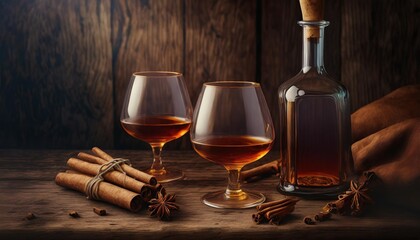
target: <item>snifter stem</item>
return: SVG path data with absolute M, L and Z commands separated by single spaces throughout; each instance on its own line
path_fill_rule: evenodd
M 160 175 L 165 174 L 166 170 L 164 168 L 161 157 L 162 146 L 160 145 L 156 145 L 158 146 L 152 146 L 153 156 L 154 156 L 152 165 L 150 171 L 153 175 Z
M 246 197 L 246 194 L 241 190 L 240 177 L 240 169 L 235 169 L 233 170 L 228 170 L 229 175 L 228 176 L 228 185 L 225 194 L 226 198 L 242 198 Z

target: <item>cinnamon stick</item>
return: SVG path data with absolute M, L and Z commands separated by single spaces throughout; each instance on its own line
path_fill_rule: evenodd
M 93 147 L 92 149 L 92 153 L 93 152 L 99 157 L 107 161 L 109 161 L 113 160 L 113 157 L 108 154 L 99 148 L 97 147 Z
M 130 176 L 140 181 L 147 183 L 151 185 L 156 185 L 157 181 L 155 177 L 125 164 L 120 165 L 124 171 Z M 108 162 L 114 159 L 113 157 L 106 153 L 98 147 L 93 147 L 92 150 L 97 156 L 98 158 L 102 159 L 104 163 Z M 96 158 L 88 157 L 91 159 L 94 159 L 99 160 Z
M 315 222 L 311 216 L 305 216 L 303 220 L 305 224 L 310 225 L 314 225 L 315 223 Z
M 108 163 L 107 162 L 107 161 L 103 159 L 93 155 L 82 152 L 78 153 L 77 157 L 82 160 L 86 161 L 90 163 L 100 164 L 100 165 Z
M 285 198 L 283 199 L 282 199 L 266 203 L 260 205 L 256 207 L 258 211 L 259 210 L 263 210 L 269 207 L 270 207 L 274 206 L 279 207 L 290 204 L 291 203 L 296 203 L 301 199 L 293 198 Z
M 118 171 L 112 171 L 103 175 L 104 179 L 109 182 L 117 185 L 140 194 L 144 199 L 149 199 L 152 195 L 152 190 L 151 186 L 145 183 L 141 182 L 122 173 Z M 100 165 L 96 164 L 89 163 L 75 158 L 70 158 L 67 162 L 67 164 L 70 169 L 83 174 L 94 176 L 98 173 L 101 167 Z
M 69 216 L 70 216 L 74 218 L 79 218 L 80 216 L 77 211 L 72 210 L 68 212 Z
M 265 220 L 264 216 L 258 213 L 257 214 L 253 214 L 252 217 L 253 220 L 258 224 L 264 221 Z
M 332 212 L 321 212 L 317 214 L 316 214 L 314 218 L 317 221 L 324 221 L 330 219 L 332 214 L 330 213 Z
M 93 212 L 100 216 L 106 216 L 107 214 L 106 210 L 104 209 L 99 208 L 95 207 L 93 207 Z
M 252 219 L 258 224 L 267 221 L 271 224 L 277 224 L 277 225 L 288 215 L 294 211 L 296 202 L 300 200 L 296 198 L 287 198 L 279 200 L 270 202 L 257 206 L 258 213 L 252 215 Z
M 248 170 L 242 171 L 240 176 L 243 181 L 249 181 L 255 178 L 261 177 L 265 175 L 277 174 L 279 172 L 278 161 L 279 160 L 274 160 L 274 161 L 264 164 Z
M 259 224 L 265 221 L 269 221 L 271 223 L 278 223 L 285 217 L 289 214 L 294 211 L 294 205 L 286 205 L 280 207 L 274 206 L 267 208 L 252 215 L 253 220 L 258 224 Z
M 121 207 L 129 210 L 135 212 L 139 211 L 143 205 L 143 201 L 142 197 L 138 194 L 120 187 L 114 185 L 106 182 L 100 182 L 98 186 L 98 194 L 101 200 Z M 81 192 L 86 194 L 85 189 L 86 185 L 92 177 L 80 174 L 66 173 L 58 173 L 55 179 L 56 184 L 68 188 Z
M 260 210 L 257 214 L 264 215 L 268 212 L 273 211 L 277 209 L 283 209 L 283 208 L 288 206 L 291 203 L 284 203 L 286 204 L 273 205 L 275 206 L 268 207 Z
M 295 207 L 294 205 L 289 205 L 291 206 L 286 206 L 274 209 L 265 213 L 265 217 L 268 219 L 271 219 L 278 216 L 285 216 L 289 214 L 294 211 Z
M 280 225 L 281 221 L 287 217 L 287 215 L 279 215 L 274 217 L 273 217 L 269 220 L 269 224 L 274 225 Z

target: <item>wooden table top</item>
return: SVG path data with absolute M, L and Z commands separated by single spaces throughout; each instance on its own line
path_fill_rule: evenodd
M 200 199 L 205 193 L 225 188 L 227 175 L 225 169 L 200 158 L 194 151 L 164 151 L 163 156 L 166 167 L 175 166 L 184 170 L 186 175 L 184 180 L 163 184 L 169 193 L 177 194 L 177 202 L 181 209 L 171 222 L 162 222 L 148 216 L 147 210 L 135 213 L 101 202 L 88 200 L 80 193 L 65 189 L 55 184 L 54 178 L 57 173 L 66 169 L 66 162 L 68 158 L 76 155 L 80 150 L 0 150 L 0 239 L 22 239 L 26 238 L 37 239 L 71 239 L 88 238 L 111 239 L 119 238 L 154 239 L 168 238 L 185 239 L 234 239 L 238 238 L 261 239 L 267 238 L 290 239 L 314 238 L 321 239 L 398 239 L 420 239 L 420 215 L 406 208 L 388 204 L 376 205 L 364 217 L 333 216 L 332 220 L 307 226 L 302 220 L 304 216 L 318 213 L 327 201 L 315 200 L 303 200 L 297 203 L 296 209 L 287 221 L 278 226 L 266 224 L 256 225 L 250 216 L 257 211 L 253 208 L 239 210 L 210 208 L 201 203 Z M 273 176 L 256 182 L 243 184 L 242 188 L 262 192 L 270 201 L 284 197 L 276 191 L 277 177 Z M 134 166 L 143 169 L 151 165 L 151 153 L 146 151 L 116 150 L 108 152 L 115 157 L 129 158 Z M 105 208 L 109 214 L 105 216 L 99 216 L 92 212 L 93 207 Z M 274 160 L 279 154 L 273 152 L 259 162 Z M 68 215 L 68 210 L 75 210 L 80 214 L 81 218 L 73 218 Z M 27 212 L 32 212 L 38 217 L 32 220 L 24 220 Z

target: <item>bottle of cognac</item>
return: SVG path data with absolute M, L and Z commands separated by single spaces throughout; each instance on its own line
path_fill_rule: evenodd
M 285 82 L 279 87 L 280 123 L 281 164 L 280 179 L 278 189 L 281 193 L 316 198 L 330 197 L 335 196 L 347 189 L 349 179 L 352 173 L 352 167 L 350 155 L 350 120 L 349 93 L 343 85 L 329 77 L 324 67 L 324 28 L 328 26 L 329 22 L 323 20 L 322 1 L 318 6 L 314 4 L 315 0 L 300 0 L 304 20 L 298 22 L 303 28 L 303 53 L 302 70 L 293 78 Z

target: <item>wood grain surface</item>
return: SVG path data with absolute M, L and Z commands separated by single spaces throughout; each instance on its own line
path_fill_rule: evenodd
M 297 203 L 295 211 L 279 226 L 266 224 L 256 225 L 251 218 L 256 209 L 245 209 L 239 210 L 210 208 L 201 203 L 200 199 L 205 193 L 224 189 L 226 185 L 226 172 L 222 167 L 204 160 L 192 151 L 167 151 L 168 165 L 175 165 L 185 171 L 186 179 L 164 185 L 168 192 L 178 195 L 176 201 L 181 209 L 170 222 L 161 222 L 154 218 L 149 217 L 145 210 L 135 213 L 101 202 L 89 200 L 80 193 L 62 188 L 54 183 L 54 178 L 57 173 L 66 169 L 66 162 L 68 158 L 77 154 L 80 150 L 25 150 L 21 151 L 11 150 L 0 150 L 0 238 L 5 239 L 119 239 L 123 238 L 136 239 L 283 239 L 413 239 L 418 238 L 420 231 L 418 227 L 420 223 L 419 214 L 400 206 L 379 203 L 364 216 L 358 218 L 333 215 L 333 220 L 306 226 L 302 220 L 304 216 L 317 213 L 327 201 L 315 200 L 302 200 Z M 270 201 L 284 198 L 276 190 L 278 179 L 274 176 L 257 182 L 243 184 L 244 189 L 262 192 Z M 130 158 L 135 167 L 141 168 L 149 167 L 150 151 L 108 151 L 112 156 Z M 108 216 L 99 216 L 92 211 L 93 207 L 99 207 L 107 210 Z M 273 152 L 260 162 L 270 161 L 277 158 L 278 152 Z M 77 211 L 81 218 L 73 218 L 68 215 L 69 210 Z M 37 217 L 32 220 L 23 220 L 29 211 Z
M 274 122 L 278 124 L 277 88 L 280 84 L 299 72 L 301 63 L 301 27 L 295 23 L 301 19 L 298 1 L 252 0 L 108 0 L 102 1 L 2 0 L 0 7 L 0 148 L 86 148 L 96 145 L 109 148 L 148 149 L 147 145 L 128 136 L 121 128 L 119 118 L 126 87 L 133 72 L 147 70 L 183 71 L 192 102 L 195 104 L 203 82 L 219 80 L 244 80 L 259 81 L 262 85 Z M 333 78 L 344 83 L 349 88 L 353 111 L 401 86 L 420 82 L 419 76 L 419 1 L 375 0 L 338 1 L 326 0 L 325 19 L 332 23 L 326 28 L 325 51 L 325 63 L 327 70 Z M 168 144 L 167 149 L 191 149 L 190 140 L 186 137 Z
M 91 1 L 87 0 L 63 1 L 46 0 L 42 1 L 16 1 L 1 1 L 0 6 L 0 115 L 0 146 L 12 148 L 47 148 L 80 147 L 94 144 L 109 147 L 113 146 L 113 115 L 108 113 L 112 108 L 112 56 L 110 39 L 111 35 L 110 27 L 109 1 Z
M 351 95 L 352 109 L 355 110 L 362 106 L 367 104 L 402 86 L 411 84 L 420 83 L 419 75 L 420 41 L 419 29 L 420 17 L 420 2 L 413 0 L 405 1 L 389 0 L 380 2 L 371 0 L 358 0 L 354 1 L 342 1 L 342 11 L 341 44 L 342 81 L 347 87 Z
M 197 101 L 198 95 L 204 82 L 221 80 L 240 80 L 255 81 L 256 67 L 256 25 L 255 1 L 243 0 L 231 0 L 225 1 L 221 0 L 203 1 L 186 0 L 185 20 L 186 38 L 185 72 L 193 105 Z

